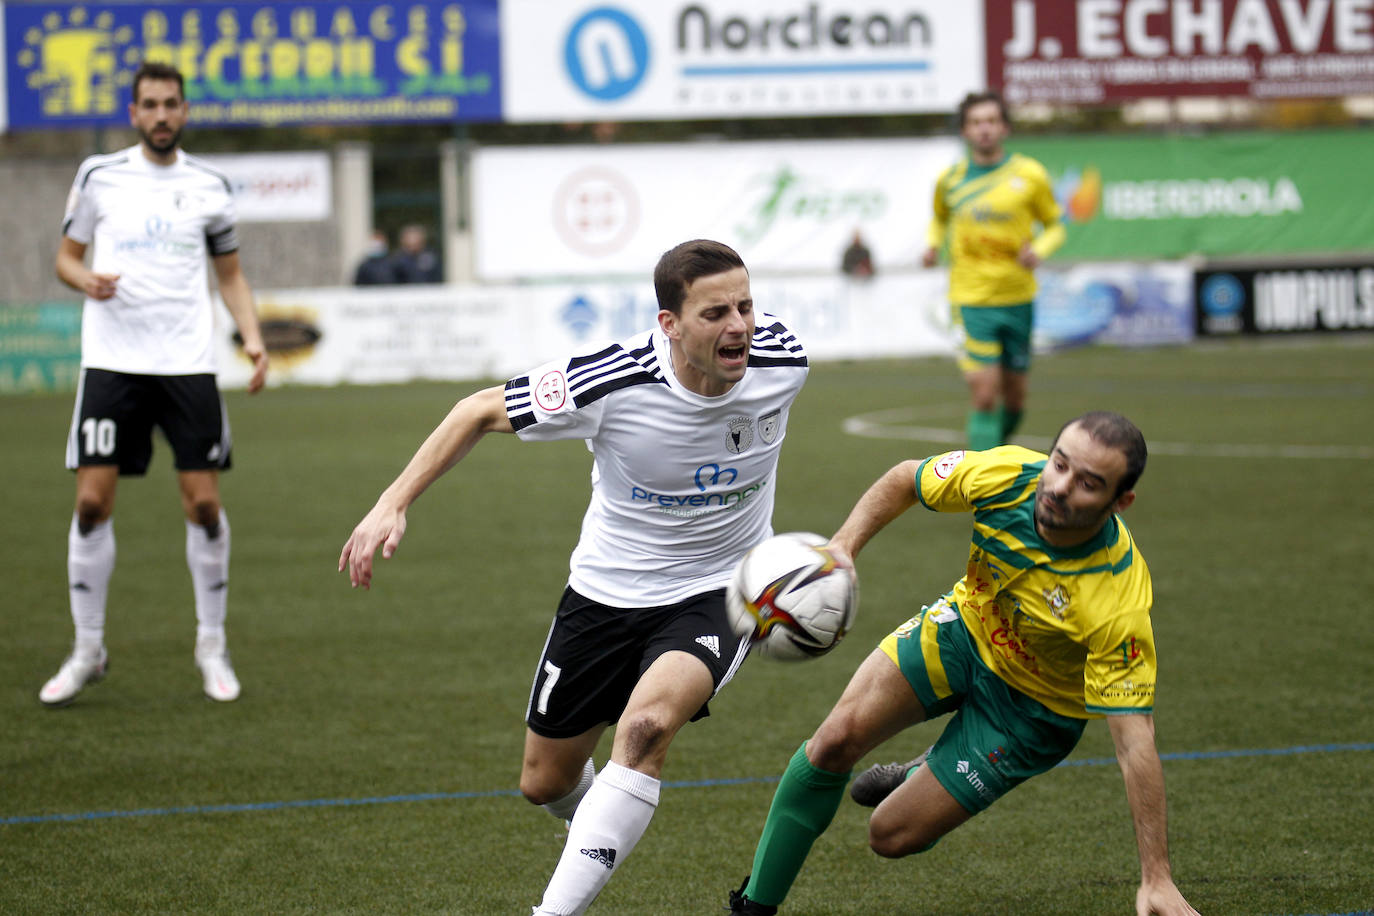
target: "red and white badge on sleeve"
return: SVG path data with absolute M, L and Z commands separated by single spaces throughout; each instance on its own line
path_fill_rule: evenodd
M 534 388 L 533 392 L 535 401 L 543 411 L 552 413 L 560 409 L 565 405 L 567 398 L 567 387 L 563 371 L 553 370 L 544 374 Z
M 943 480 L 947 478 L 964 458 L 966 453 L 963 449 L 944 454 L 934 465 L 933 470 L 937 477 Z

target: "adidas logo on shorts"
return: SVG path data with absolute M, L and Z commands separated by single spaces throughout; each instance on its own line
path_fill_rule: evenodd
M 699 636 L 694 641 L 711 651 L 716 658 L 720 659 L 720 644 L 718 636 L 713 635 L 707 636 Z
M 580 853 L 600 863 L 609 869 L 613 869 L 615 864 L 616 852 L 615 848 L 605 848 L 587 849 L 580 849 Z

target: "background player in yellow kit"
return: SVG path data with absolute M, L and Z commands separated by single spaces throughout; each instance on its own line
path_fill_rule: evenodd
M 1142 875 L 1136 898 L 1137 915 L 1196 916 L 1172 880 L 1168 855 L 1164 782 L 1152 724 L 1157 661 L 1151 623 L 1152 587 L 1148 568 L 1118 513 L 1130 506 L 1148 453 L 1140 430 L 1119 414 L 1093 411 L 1061 428 L 1047 456 L 1014 445 L 900 462 L 868 489 L 829 544 L 839 554 L 854 557 L 873 536 L 918 502 L 931 510 L 973 512 L 974 527 L 966 572 L 953 589 L 892 632 L 865 660 L 824 722 L 793 756 L 777 788 L 746 884 L 729 896 L 732 913 L 771 916 L 786 896 L 814 842 L 833 820 L 854 764 L 877 746 L 915 723 L 954 713 L 932 749 L 912 762 L 872 767 L 856 780 L 852 794 L 860 804 L 876 806 L 869 825 L 869 845 L 883 857 L 919 854 L 1023 781 L 1056 766 L 1075 747 L 1089 718 L 1107 717 L 1135 828 Z
M 934 191 L 933 214 L 922 264 L 932 268 L 946 242 L 950 261 L 949 294 L 964 329 L 965 342 L 959 365 L 968 383 L 972 401 L 967 426 L 969 448 L 981 450 L 1005 443 L 1020 423 L 1025 406 L 1030 355 L 1033 301 L 1037 287 L 1033 270 L 1062 244 L 1066 236 L 1046 170 L 1039 162 L 1020 154 L 1007 154 L 1003 145 L 1011 130 L 1005 104 L 997 93 L 968 94 L 957 109 L 968 155 L 941 174 Z

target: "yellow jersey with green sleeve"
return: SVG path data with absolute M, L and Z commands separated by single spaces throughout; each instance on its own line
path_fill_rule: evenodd
M 933 202 L 933 216 L 928 233 L 928 244 L 939 249 L 947 241 L 950 261 L 949 296 L 954 304 L 999 306 L 1030 303 L 1037 290 L 1034 274 L 1017 260 L 1022 247 L 1028 240 L 1042 261 L 1061 246 L 1066 236 L 1047 171 L 1038 161 L 1015 152 L 993 166 L 979 166 L 966 157 L 943 172 L 936 183 Z
M 983 451 L 954 451 L 924 459 L 916 473 L 916 491 L 923 506 L 941 512 L 973 512 L 974 525 L 966 572 L 945 598 L 956 608 L 985 664 L 1009 685 L 1061 715 L 1093 719 L 1102 715 L 1152 712 L 1156 678 L 1156 656 L 1150 616 L 1153 595 L 1149 571 L 1120 515 L 1113 514 L 1097 535 L 1082 545 L 1062 549 L 1046 543 L 1037 533 L 1033 516 L 1035 490 L 1048 456 L 1019 446 L 1003 446 Z

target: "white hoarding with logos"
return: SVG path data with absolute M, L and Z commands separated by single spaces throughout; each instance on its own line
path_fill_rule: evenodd
M 507 122 L 541 122 L 874 114 L 952 110 L 965 93 L 984 87 L 983 4 L 909 0 L 827 0 L 707 0 L 703 2 L 632 0 L 550 3 L 545 0 L 501 0 L 503 108 Z
M 477 276 L 486 281 L 596 275 L 648 276 L 663 251 L 688 238 L 712 238 L 734 246 L 754 273 L 837 271 L 842 252 L 858 228 L 872 252 L 878 272 L 914 265 L 925 240 L 934 183 L 941 170 L 962 155 L 962 142 L 953 136 L 915 140 L 765 142 L 541 147 L 488 147 L 475 150 L 472 162 L 472 206 Z
M 281 152 L 254 154 L 213 154 L 199 157 L 226 176 L 233 187 L 237 217 L 240 222 L 289 222 L 326 220 L 332 216 L 332 163 L 326 152 Z
M 320 385 L 395 382 L 425 379 L 466 380 L 506 378 L 597 341 L 619 340 L 654 326 L 658 309 L 650 281 L 460 287 L 452 286 L 351 288 L 263 291 L 258 294 L 260 317 L 272 357 L 272 383 Z M 752 290 L 758 308 L 782 316 L 816 360 L 927 355 L 953 352 L 944 272 L 935 269 L 854 282 L 840 277 L 754 278 Z M 244 387 L 252 367 L 232 342 L 232 319 L 221 309 L 219 376 L 224 387 Z

